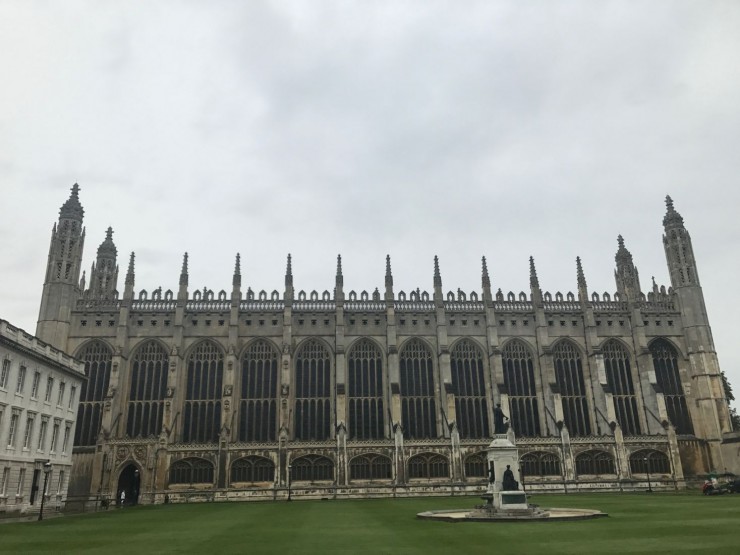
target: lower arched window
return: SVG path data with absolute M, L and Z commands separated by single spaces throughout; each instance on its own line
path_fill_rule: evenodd
M 414 456 L 410 459 L 408 465 L 410 478 L 449 478 L 449 462 L 447 458 L 441 455 L 432 453 L 425 453 Z
M 562 472 L 559 458 L 555 454 L 544 452 L 532 452 L 523 455 L 520 462 L 521 472 L 523 476 L 560 476 Z
M 274 481 L 275 467 L 272 461 L 266 458 L 257 456 L 251 456 L 249 457 L 241 458 L 233 462 L 231 466 L 231 482 L 270 482 Z
M 308 455 L 294 459 L 290 466 L 291 480 L 296 481 L 331 481 L 334 477 L 334 465 L 332 461 L 326 457 L 315 455 Z
M 350 480 L 384 480 L 391 479 L 391 459 L 383 455 L 371 454 L 354 457 L 350 463 Z
M 474 454 L 466 458 L 464 463 L 465 475 L 466 478 L 485 478 L 487 475 L 487 463 L 485 455 L 478 453 L 480 454 Z
M 596 450 L 592 450 L 579 454 L 576 458 L 576 471 L 577 475 L 615 474 L 614 458 L 607 452 Z
M 170 469 L 170 484 L 194 484 L 213 483 L 214 479 L 214 467 L 210 462 L 199 458 L 187 458 L 173 463 Z
M 630 469 L 632 474 L 647 474 L 648 472 L 652 474 L 671 474 L 670 463 L 667 456 L 663 453 L 659 451 L 645 449 L 634 453 L 630 457 Z

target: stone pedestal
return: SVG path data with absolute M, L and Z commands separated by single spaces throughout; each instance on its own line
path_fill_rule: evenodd
M 517 512 L 526 511 L 530 509 L 526 499 L 526 495 L 521 486 L 520 481 L 518 450 L 515 445 L 514 433 L 510 430 L 508 434 L 497 434 L 493 436 L 493 440 L 487 450 L 487 459 L 489 470 L 489 484 L 486 497 L 484 497 L 493 512 L 503 512 L 510 511 Z

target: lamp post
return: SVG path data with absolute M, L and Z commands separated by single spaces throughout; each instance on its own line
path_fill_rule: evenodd
M 649 461 L 647 455 L 644 459 L 646 470 L 648 485 L 648 492 L 652 494 L 652 489 L 651 485 L 649 469 Z
M 140 480 L 140 473 L 138 469 L 134 469 L 134 479 L 132 497 L 132 504 L 137 506 L 138 502 Z
M 38 518 L 38 521 L 42 521 L 43 517 L 44 503 L 46 494 L 49 475 L 52 469 L 52 465 L 48 459 L 43 465 L 44 477 L 44 483 L 42 493 L 42 497 L 40 510 Z
M 288 488 L 288 495 L 287 500 L 288 502 L 292 501 L 291 496 L 291 482 L 292 468 L 292 464 L 288 464 L 288 474 L 287 478 Z

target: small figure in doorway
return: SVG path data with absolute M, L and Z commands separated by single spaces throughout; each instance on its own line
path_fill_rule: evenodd
M 121 490 L 120 495 L 120 507 L 123 507 L 125 503 L 126 497 L 126 495 L 125 490 Z

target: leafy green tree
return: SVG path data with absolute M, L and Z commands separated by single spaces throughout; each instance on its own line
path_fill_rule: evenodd
M 728 407 L 730 402 L 735 400 L 733 392 L 732 387 L 724 371 L 722 371 L 721 375 L 725 397 L 728 403 Z M 732 427 L 734 431 L 740 431 L 740 416 L 737 412 L 736 408 L 730 406 L 730 415 L 731 419 Z

